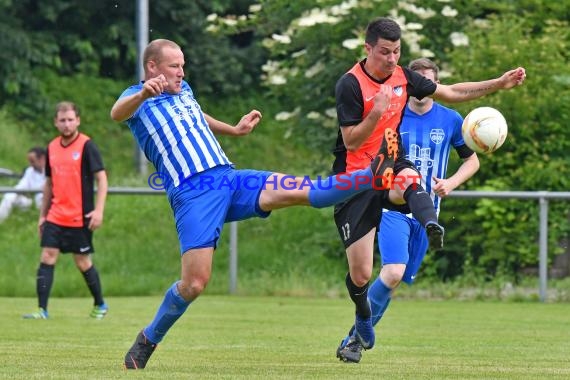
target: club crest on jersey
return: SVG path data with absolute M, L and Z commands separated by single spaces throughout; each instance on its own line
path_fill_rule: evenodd
M 393 88 L 393 91 L 395 95 L 400 96 L 402 95 L 403 91 L 403 90 L 402 86 L 397 86 Z
M 430 133 L 430 137 L 431 141 L 435 143 L 435 144 L 439 144 L 444 140 L 445 136 L 443 129 L 432 129 Z
M 73 160 L 77 160 L 79 159 L 81 155 L 80 152 L 75 151 L 77 152 L 72 152 L 72 158 Z

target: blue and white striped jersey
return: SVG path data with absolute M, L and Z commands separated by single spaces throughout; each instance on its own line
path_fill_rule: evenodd
M 222 149 L 207 123 L 203 113 L 188 83 L 183 80 L 181 93 L 177 94 L 162 93 L 161 95 L 147 99 L 127 121 L 128 125 L 138 144 L 144 152 L 148 160 L 152 162 L 157 170 L 161 175 L 166 176 L 165 180 L 176 187 L 185 179 L 195 174 L 220 165 L 232 165 Z M 143 86 L 142 82 L 125 90 L 121 97 L 129 96 L 140 91 Z
M 423 115 L 419 115 L 410 110 L 409 105 L 406 106 L 402 122 L 400 126 L 400 133 L 406 158 L 413 162 L 422 175 L 422 185 L 430 195 L 438 214 L 440 210 L 440 197 L 436 196 L 432 189 L 435 184 L 431 177 L 446 178 L 446 174 L 451 147 L 457 148 L 465 144 L 462 137 L 461 128 L 463 119 L 459 113 L 453 110 L 434 102 L 431 110 Z

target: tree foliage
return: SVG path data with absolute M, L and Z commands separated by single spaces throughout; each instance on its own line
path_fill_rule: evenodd
M 0 67 L 0 105 L 9 104 L 17 109 L 19 114 L 37 123 L 36 114 L 44 115 L 56 100 L 39 96 L 38 91 L 45 70 L 64 77 L 80 74 L 89 76 L 119 80 L 136 80 L 136 57 L 135 1 L 120 1 L 26 0 L 0 0 L 0 57 L 3 63 Z M 186 53 L 187 74 L 200 93 L 213 95 L 234 94 L 249 86 L 255 86 L 264 53 L 253 45 L 247 33 L 215 37 L 206 33 L 207 16 L 212 13 L 244 12 L 251 1 L 218 0 L 214 1 L 172 0 L 149 1 L 149 39 L 166 38 L 176 41 Z
M 541 20 L 540 25 L 531 24 L 532 17 L 526 18 L 514 13 L 488 18 L 488 22 L 476 28 L 473 22 L 469 32 L 470 42 L 469 46 L 458 48 L 449 56 L 454 64 L 454 80 L 469 77 L 482 78 L 518 65 L 525 65 L 528 78 L 525 84 L 516 90 L 493 95 L 458 107 L 465 113 L 471 108 L 481 105 L 489 105 L 502 111 L 509 123 L 509 135 L 506 143 L 495 155 L 482 157 L 482 169 L 468 184 L 468 188 L 492 190 L 530 190 L 567 191 L 570 186 L 570 170 L 568 154 L 570 147 L 570 132 L 567 127 L 570 122 L 570 70 L 568 64 L 568 52 L 570 33 L 566 22 L 554 19 Z M 468 255 L 471 268 L 475 266 L 487 268 L 487 273 L 514 276 L 523 268 L 536 265 L 537 257 L 538 206 L 536 201 L 481 200 L 475 203 L 474 213 L 460 216 L 462 204 L 455 203 L 444 213 L 461 219 L 462 225 L 457 233 L 465 233 L 462 246 L 454 245 L 452 249 L 467 260 Z M 552 255 L 565 251 L 557 245 L 569 231 L 568 225 L 569 211 L 568 202 L 550 202 L 549 251 Z
M 398 21 L 403 31 L 401 65 L 421 56 L 430 57 L 443 68 L 442 82 L 476 81 L 497 77 L 507 70 L 520 66 L 526 67 L 528 78 L 524 86 L 511 91 L 499 93 L 455 107 L 464 115 L 475 106 L 488 105 L 502 110 L 510 126 L 508 141 L 495 155 L 482 157 L 482 170 L 464 187 L 468 189 L 565 191 L 569 188 L 570 163 L 567 156 L 570 146 L 569 116 L 570 74 L 568 55 L 570 6 L 566 3 L 535 0 L 492 2 L 455 1 L 319 0 L 296 2 L 273 0 L 263 2 L 237 24 L 228 25 L 219 19 L 214 20 L 215 29 L 232 33 L 243 30 L 255 30 L 269 56 L 264 66 L 264 83 L 270 95 L 280 100 L 284 111 L 276 117 L 289 121 L 291 134 L 298 136 L 306 144 L 325 152 L 333 146 L 337 128 L 334 95 L 335 81 L 363 55 L 363 38 L 366 24 L 377 16 L 390 16 Z M 515 280 L 521 268 L 536 265 L 538 218 L 537 203 L 526 201 L 455 200 L 446 202 L 441 218 L 453 229 L 445 250 L 429 257 L 426 272 L 445 279 L 475 270 L 482 276 L 502 275 Z M 551 204 L 549 252 L 552 256 L 562 251 L 556 244 L 569 232 L 567 203 L 555 202 Z M 322 160 L 330 164 L 330 156 Z
M 234 32 L 253 29 L 270 56 L 263 67 L 264 73 L 263 78 L 268 94 L 283 103 L 283 112 L 277 117 L 286 120 L 291 124 L 291 133 L 301 137 L 305 143 L 317 149 L 327 151 L 331 149 L 335 140 L 337 126 L 334 105 L 334 86 L 337 79 L 358 60 L 364 57 L 363 41 L 365 28 L 374 16 L 389 15 L 397 19 L 403 28 L 402 63 L 423 55 L 443 59 L 453 43 L 450 37 L 454 31 L 459 31 L 465 18 L 455 17 L 456 11 L 447 4 L 436 0 L 421 1 L 422 5 L 394 0 L 354 0 L 341 2 L 332 0 L 310 0 L 294 2 L 278 0 L 261 2 L 260 6 L 245 18 L 233 17 L 239 21 L 228 26 L 227 19 L 215 19 L 212 31 Z M 462 34 L 456 33 L 459 39 Z
M 321 161 L 315 164 L 315 175 L 330 169 L 332 157 L 329 153 L 337 134 L 334 89 L 337 79 L 358 60 L 364 57 L 363 40 L 366 24 L 378 15 L 394 17 L 403 28 L 401 65 L 421 56 L 430 57 L 442 67 L 442 83 L 489 79 L 517 66 L 525 66 L 528 77 L 524 86 L 511 91 L 494 94 L 480 100 L 454 106 L 463 115 L 476 106 L 487 105 L 500 109 L 509 123 L 509 136 L 504 146 L 496 154 L 481 157 L 481 170 L 466 184 L 465 189 L 567 191 L 570 186 L 570 167 L 567 153 L 570 149 L 570 67 L 568 63 L 570 6 L 567 1 L 528 0 L 482 1 L 458 0 L 263 0 L 149 0 L 149 39 L 167 38 L 178 42 L 186 53 L 186 75 L 197 93 L 220 103 L 229 95 L 247 96 L 252 90 L 257 92 L 255 99 L 266 99 L 281 104 L 281 111 L 273 115 L 288 126 L 284 137 L 321 152 Z M 0 104 L 22 120 L 28 120 L 34 132 L 41 134 L 54 103 L 64 97 L 80 99 L 80 106 L 108 110 L 123 84 L 136 80 L 136 58 L 135 1 L 0 0 Z M 521 268 L 536 265 L 538 212 L 536 201 L 446 200 L 441 218 L 449 228 L 444 251 L 428 256 L 424 271 L 432 276 L 447 279 L 466 274 L 488 277 L 502 275 L 515 280 Z M 562 251 L 557 245 L 569 232 L 568 202 L 551 202 L 549 252 L 553 255 Z M 105 126 L 106 112 L 92 117 L 87 109 L 84 121 Z M 105 149 L 121 149 L 110 143 Z M 449 170 L 459 165 L 456 159 Z

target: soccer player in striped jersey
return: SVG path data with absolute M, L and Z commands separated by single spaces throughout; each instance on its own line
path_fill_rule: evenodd
M 401 46 L 401 29 L 393 19 L 382 17 L 370 22 L 366 30 L 365 42 L 366 58 L 356 64 L 337 81 L 335 92 L 339 129 L 333 169 L 335 173 L 362 170 L 372 160 L 381 162 L 374 165 L 376 177 L 384 191 L 367 191 L 356 195 L 346 202 L 336 205 L 334 216 L 340 237 L 345 247 L 349 269 L 345 281 L 349 295 L 355 306 L 355 327 L 352 340 L 343 341 L 337 352 L 337 357 L 348 343 L 358 340 L 365 350 L 374 347 L 375 338 L 368 296 L 368 283 L 372 275 L 374 238 L 384 208 L 412 214 L 426 230 L 430 247 L 439 250 L 443 244 L 443 228 L 437 223 L 437 216 L 431 198 L 418 180 L 420 176 L 413 163 L 403 157 L 399 127 L 408 98 L 412 96 L 420 100 L 429 96 L 452 103 L 475 99 L 499 90 L 510 89 L 522 84 L 526 76 L 524 68 L 520 67 L 506 72 L 498 78 L 477 82 L 466 82 L 447 85 L 432 82 L 418 73 L 398 65 Z
M 161 176 L 174 216 L 180 244 L 181 262 L 181 278 L 169 288 L 152 322 L 139 332 L 134 343 L 125 356 L 124 364 L 127 369 L 141 369 L 145 367 L 156 346 L 175 322 L 204 290 L 210 278 L 213 254 L 224 223 L 255 217 L 267 218 L 272 210 L 295 205 L 322 207 L 331 206 L 360 192 L 373 188 L 373 173 L 377 171 L 373 163 L 364 168 L 342 176 L 331 177 L 316 185 L 304 178 L 257 170 L 236 170 L 213 135 L 220 134 L 243 136 L 251 132 L 261 120 L 261 113 L 256 110 L 250 111 L 234 126 L 218 120 L 202 111 L 189 85 L 184 79 L 184 54 L 177 44 L 169 40 L 153 40 L 146 48 L 143 57 L 145 80 L 125 90 L 111 109 L 111 118 L 116 121 L 126 121 L 140 147 Z
M 437 215 L 440 210 L 441 198 L 446 196 L 474 175 L 479 168 L 479 161 L 476 153 L 465 145 L 461 132 L 463 118 L 455 111 L 439 104 L 429 97 L 420 100 L 410 96 L 400 127 L 400 134 L 406 158 L 413 163 L 421 175 L 421 184 L 432 199 Z M 370 302 L 373 326 L 378 323 L 389 305 L 392 291 L 402 282 L 412 285 L 428 248 L 427 234 L 424 227 L 414 217 L 396 211 L 384 210 L 377 236 L 382 265 L 380 273 L 368 290 L 368 298 Z M 348 343 L 353 332 L 352 328 L 341 344 L 341 348 L 338 352 L 339 359 L 350 362 L 359 362 L 361 358 L 362 346 L 359 340 L 354 340 Z M 410 62 L 408 68 L 439 84 L 439 68 L 435 63 L 425 57 Z M 447 169 L 451 148 L 455 150 L 463 162 L 453 175 L 446 177 Z

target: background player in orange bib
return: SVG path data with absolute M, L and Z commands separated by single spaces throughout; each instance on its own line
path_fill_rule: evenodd
M 96 146 L 89 137 L 79 132 L 80 116 L 78 107 L 70 102 L 59 102 L 56 107 L 54 123 L 61 134 L 48 144 L 46 163 L 44 193 L 38 224 L 42 247 L 40 263 L 37 273 L 36 287 L 38 298 L 38 311 L 24 315 L 23 319 L 48 319 L 47 305 L 54 278 L 54 268 L 60 253 L 73 253 L 75 264 L 82 274 L 93 297 L 95 303 L 89 316 L 99 319 L 106 315 L 108 308 L 103 299 L 99 274 L 92 262 L 91 255 L 94 251 L 92 240 L 92 232 L 101 226 L 108 185 L 106 174 L 100 154 Z M 94 181 L 97 181 L 97 196 L 94 204 Z

